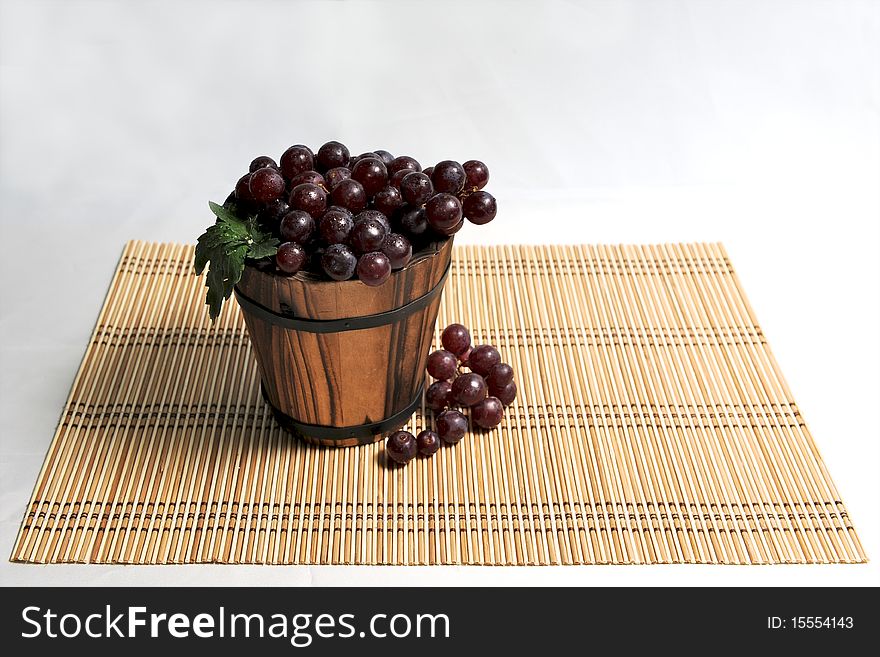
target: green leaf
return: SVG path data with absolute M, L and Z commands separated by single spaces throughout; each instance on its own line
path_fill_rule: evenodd
M 262 231 L 253 217 L 242 218 L 237 215 L 235 207 L 225 207 L 209 201 L 209 207 L 216 217 L 216 223 L 208 227 L 198 239 L 195 251 L 194 266 L 196 273 L 200 276 L 208 267 L 208 272 L 205 280 L 207 288 L 206 301 L 212 321 L 216 320 L 222 308 L 223 301 L 231 296 L 235 285 L 239 282 L 243 273 L 246 258 L 259 259 L 274 256 L 280 242 L 270 234 Z

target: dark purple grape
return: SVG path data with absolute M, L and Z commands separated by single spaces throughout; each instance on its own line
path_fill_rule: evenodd
M 488 168 L 483 162 L 476 160 L 468 160 L 462 166 L 466 175 L 465 189 L 470 190 L 478 190 L 483 188 L 489 182 L 489 172 Z
M 401 179 L 400 187 L 401 193 L 406 203 L 415 206 L 419 206 L 425 203 L 432 196 L 434 191 L 430 178 L 422 172 L 411 172 Z
M 418 454 L 424 457 L 429 457 L 436 453 L 439 450 L 441 443 L 439 435 L 435 432 L 430 430 L 424 430 L 419 433 L 416 439 Z
M 430 178 L 433 173 L 435 167 L 431 166 L 424 169 L 423 172 L 426 175 Z
M 459 357 L 471 347 L 471 337 L 467 328 L 461 324 L 454 323 L 447 326 L 443 331 L 441 337 L 441 342 L 445 350 L 450 352 Z
M 413 207 L 409 208 L 404 208 L 400 216 L 399 223 L 401 228 L 411 235 L 418 236 L 424 233 L 428 229 L 428 224 L 425 209 L 420 207 Z
M 487 376 L 493 367 L 502 361 L 497 349 L 490 345 L 480 345 L 473 348 L 468 360 L 468 366 L 472 371 L 481 376 Z
M 404 177 L 413 172 L 413 170 L 409 169 L 402 169 L 389 176 L 388 184 L 394 187 L 399 189 L 402 181 Z
M 490 387 L 489 394 L 499 399 L 504 406 L 508 406 L 513 402 L 517 395 L 517 385 L 512 381 L 503 387 Z
M 390 185 L 385 187 L 376 194 L 373 200 L 373 206 L 388 217 L 393 216 L 399 208 L 404 205 L 402 195 L 399 189 Z
M 349 164 L 350 153 L 347 147 L 336 141 L 330 141 L 321 146 L 318 151 L 316 158 L 318 165 L 326 171 L 336 167 L 345 167 Z
M 252 161 L 250 165 L 249 171 L 252 173 L 261 168 L 268 167 L 278 170 L 278 166 L 275 161 L 271 157 L 267 156 L 259 156 Z
M 261 209 L 257 216 L 257 221 L 264 227 L 274 231 L 278 228 L 282 217 L 288 211 L 289 207 L 286 201 L 279 199 Z
M 459 223 L 441 233 L 447 236 L 450 236 L 457 233 L 463 228 L 465 222 L 463 218 Z
M 331 192 L 338 184 L 344 180 L 351 178 L 351 171 L 345 167 L 336 167 L 327 171 L 324 176 L 327 182 L 327 187 Z
M 358 259 L 357 270 L 358 278 L 365 284 L 369 286 L 378 286 L 383 284 L 390 277 L 391 271 L 391 266 L 387 256 L 380 252 L 371 252 L 363 255 Z
M 294 242 L 285 242 L 279 246 L 275 257 L 277 267 L 282 271 L 288 274 L 295 274 L 301 269 L 308 259 L 308 255 L 304 248 L 299 244 Z
M 291 209 L 283 217 L 280 224 L 280 231 L 281 239 L 286 242 L 296 242 L 300 244 L 305 244 L 309 240 L 313 233 L 315 228 L 315 221 L 311 215 L 301 210 Z
M 500 424 L 503 418 L 504 408 L 500 400 L 492 395 L 476 403 L 471 409 L 471 418 L 474 423 L 485 429 L 490 429 L 494 428 Z
M 386 235 L 384 226 L 374 218 L 370 217 L 366 217 L 362 219 L 356 219 L 349 237 L 349 242 L 356 253 L 361 254 L 370 252 L 379 251 Z
M 361 183 L 368 197 L 373 197 L 386 186 L 388 175 L 386 167 L 382 161 L 377 157 L 371 157 L 362 157 L 353 167 L 351 171 L 351 177 Z
M 486 383 L 482 376 L 473 372 L 458 376 L 452 383 L 451 399 L 457 404 L 466 407 L 472 406 L 483 399 L 487 396 L 488 388 Z
M 324 211 L 326 207 L 327 195 L 323 188 L 310 183 L 304 183 L 293 188 L 290 194 L 289 204 L 292 208 L 304 211 L 315 217 L 319 217 Z
M 333 188 L 331 192 L 331 198 L 334 205 L 338 205 L 346 208 L 355 213 L 360 212 L 366 208 L 367 204 L 367 197 L 363 186 L 355 180 L 349 178 L 342 181 Z
M 466 197 L 463 203 L 463 215 L 471 222 L 478 225 L 482 225 L 488 223 L 495 218 L 497 211 L 497 206 L 496 199 L 490 193 L 483 191 L 477 191 Z
M 383 228 L 385 229 L 386 235 L 391 232 L 391 226 L 387 217 L 381 212 L 377 210 L 364 210 L 364 211 L 356 215 L 354 219 L 355 223 L 363 219 L 372 219 L 382 224 Z
M 444 350 L 436 350 L 429 355 L 427 359 L 426 368 L 429 374 L 434 378 L 440 380 L 449 380 L 456 376 L 458 361 L 455 355 L 448 351 Z
M 393 270 L 399 270 L 406 266 L 412 258 L 412 245 L 406 237 L 397 233 L 388 233 L 384 239 L 380 249 L 389 259 Z
M 342 244 L 332 244 L 325 249 L 320 261 L 321 267 L 325 274 L 332 279 L 337 281 L 350 279 L 354 275 L 357 265 L 357 259 L 353 252 L 346 246 Z
M 252 174 L 248 173 L 243 176 L 237 181 L 234 193 L 237 200 L 244 201 L 251 201 L 255 200 L 250 190 L 249 185 L 250 179 Z
M 389 176 L 401 170 L 407 169 L 413 171 L 421 171 L 421 167 L 417 160 L 409 156 L 403 156 L 396 157 L 387 167 Z
M 505 386 L 513 380 L 514 374 L 513 368 L 508 363 L 498 363 L 492 367 L 486 377 L 487 383 L 490 387 L 500 388 Z
M 386 442 L 385 451 L 388 457 L 392 460 L 400 464 L 405 464 L 412 460 L 417 455 L 417 443 L 415 437 L 410 433 L 406 431 L 397 431 L 390 436 Z
M 463 414 L 456 410 L 447 410 L 442 412 L 437 416 L 435 421 L 437 432 L 443 442 L 450 444 L 454 444 L 460 441 L 462 437 L 466 434 L 468 427 L 468 423 L 467 419 Z
M 447 232 L 456 227 L 462 219 L 462 209 L 460 201 L 450 193 L 439 193 L 430 198 L 425 207 L 427 220 L 430 226 L 440 233 L 451 234 Z
M 341 209 L 336 209 L 335 206 L 325 212 L 318 222 L 318 233 L 321 239 L 327 244 L 340 244 L 347 241 L 354 224 L 351 214 L 347 210 Z
M 324 177 L 316 171 L 309 170 L 299 173 L 291 179 L 289 185 L 291 189 L 301 184 L 307 183 L 317 185 L 327 190 L 327 183 Z
M 428 408 L 436 412 L 442 411 L 450 405 L 451 385 L 448 381 L 440 380 L 431 384 L 427 389 L 425 393 L 425 403 Z
M 305 171 L 314 170 L 314 158 L 312 152 L 308 147 L 301 145 L 294 145 L 287 149 L 282 155 L 280 159 L 280 169 L 282 174 L 287 180 L 291 180 L 297 175 Z
M 436 191 L 453 194 L 457 194 L 464 188 L 467 178 L 464 168 L 458 162 L 446 160 L 436 164 L 431 175 L 431 180 Z
M 387 167 L 393 162 L 394 156 L 389 152 L 385 150 L 378 149 L 373 151 Z
M 330 210 L 338 211 L 342 212 L 348 216 L 353 219 L 355 214 L 349 209 L 345 207 L 338 205 L 333 205 L 328 208 L 328 212 Z

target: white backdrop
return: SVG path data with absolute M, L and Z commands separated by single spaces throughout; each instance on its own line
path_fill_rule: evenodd
M 26 566 L 4 563 L 124 241 L 133 238 L 192 242 L 210 220 L 206 200 L 221 200 L 256 154 L 279 155 L 289 144 L 342 140 L 356 152 L 382 147 L 423 161 L 478 158 L 488 163 L 500 210 L 495 223 L 458 234 L 462 242 L 648 242 L 723 240 L 871 558 L 880 557 L 880 427 L 878 421 L 880 354 L 880 3 L 847 1 L 391 2 L 81 2 L 0 2 L 0 551 L 2 583 L 268 583 L 878 584 L 877 566 L 792 567 L 352 568 Z

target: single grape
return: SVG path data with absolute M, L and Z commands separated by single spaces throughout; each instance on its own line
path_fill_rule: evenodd
M 373 199 L 373 205 L 375 209 L 381 212 L 388 217 L 393 216 L 399 208 L 401 208 L 404 204 L 401 192 L 398 188 L 388 185 L 378 192 Z
M 472 372 L 458 376 L 453 382 L 452 387 L 451 398 L 454 403 L 466 407 L 472 406 L 483 399 L 487 396 L 488 388 L 486 383 L 482 376 Z
M 412 257 L 412 245 L 406 237 L 397 233 L 388 233 L 384 239 L 380 249 L 389 259 L 393 270 L 401 269 L 407 265 Z
M 336 167 L 327 171 L 324 176 L 327 182 L 327 187 L 331 192 L 338 184 L 344 180 L 351 178 L 351 171 L 345 167 Z
M 381 160 L 387 168 L 394 160 L 394 156 L 389 152 L 381 149 L 376 149 L 378 150 L 373 151 Z
M 443 442 L 450 444 L 454 444 L 460 441 L 462 437 L 466 434 L 468 427 L 468 423 L 467 419 L 463 414 L 456 410 L 447 410 L 442 412 L 437 416 L 435 421 L 437 432 Z
M 350 153 L 347 147 L 336 141 L 329 141 L 319 148 L 316 158 L 318 165 L 326 171 L 336 167 L 345 167 L 349 164 Z
M 244 201 L 251 201 L 255 200 L 250 190 L 249 185 L 250 179 L 252 174 L 248 173 L 243 176 L 237 181 L 234 193 L 237 200 Z
M 349 242 L 356 253 L 362 254 L 379 250 L 385 238 L 386 234 L 384 226 L 374 218 L 370 217 L 361 218 L 356 220 L 349 236 Z
M 487 376 L 492 368 L 501 361 L 500 355 L 496 348 L 490 345 L 475 346 L 468 359 L 468 366 L 472 371 L 481 376 Z
M 463 228 L 465 222 L 463 218 L 456 225 L 452 227 L 439 232 L 446 236 L 450 236 L 457 233 Z
M 472 190 L 478 190 L 483 188 L 489 182 L 489 172 L 488 168 L 483 162 L 476 160 L 469 160 L 462 165 L 466 175 L 465 189 Z
M 466 197 L 463 203 L 463 215 L 471 222 L 478 225 L 483 225 L 490 222 L 495 218 L 497 211 L 497 203 L 495 197 L 484 191 L 478 191 Z
M 327 183 L 324 177 L 316 171 L 309 170 L 299 173 L 290 180 L 289 188 L 292 189 L 298 185 L 307 183 L 317 185 L 327 190 Z
M 413 172 L 413 170 L 404 168 L 399 170 L 393 174 L 390 174 L 388 184 L 394 187 L 399 189 L 403 178 Z
M 436 412 L 442 411 L 450 405 L 451 385 L 448 381 L 442 380 L 438 380 L 431 384 L 427 389 L 425 393 L 425 403 L 428 408 Z
M 425 206 L 427 220 L 430 226 L 439 232 L 446 234 L 447 231 L 456 227 L 462 218 L 462 209 L 460 201 L 450 193 L 439 193 L 432 196 Z
M 406 431 L 397 431 L 390 436 L 386 442 L 385 451 L 388 457 L 392 460 L 400 464 L 405 464 L 412 460 L 417 455 L 417 443 L 415 437 L 410 433 Z
M 292 208 L 304 211 L 315 217 L 320 217 L 323 213 L 326 207 L 327 196 L 325 191 L 319 186 L 309 183 L 304 183 L 293 188 L 290 194 L 289 204 Z
M 263 227 L 273 231 L 277 229 L 283 216 L 289 210 L 289 206 L 283 199 L 279 199 L 263 207 L 257 215 L 257 220 Z
M 277 267 L 282 271 L 288 274 L 295 274 L 301 269 L 308 259 L 308 255 L 306 251 L 300 244 L 293 242 L 285 242 L 279 246 L 275 257 Z
M 282 155 L 280 159 L 280 169 L 282 174 L 287 180 L 291 180 L 297 175 L 305 171 L 314 170 L 314 158 L 312 152 L 308 147 L 301 145 L 294 145 L 287 149 Z
M 385 187 L 388 177 L 386 166 L 378 157 L 371 157 L 362 157 L 353 167 L 351 173 L 351 177 L 361 183 L 368 197 L 372 198 L 374 196 Z
M 409 156 L 404 155 L 396 158 L 387 166 L 388 174 L 392 175 L 397 172 L 404 169 L 408 169 L 412 171 L 421 171 L 421 167 L 417 160 Z
M 300 244 L 305 244 L 309 240 L 313 233 L 315 228 L 315 221 L 311 215 L 301 210 L 291 209 L 283 217 L 280 224 L 280 234 L 283 241 L 288 242 L 296 242 Z
M 447 326 L 443 331 L 441 335 L 441 342 L 445 350 L 446 350 L 457 356 L 459 356 L 469 349 L 471 345 L 471 337 L 467 328 L 461 324 L 454 323 Z
M 387 281 L 391 273 L 391 266 L 387 256 L 380 252 L 371 252 L 363 255 L 358 259 L 357 270 L 358 278 L 365 284 L 369 286 L 377 286 L 381 285 Z
M 347 241 L 354 224 L 351 214 L 346 210 L 342 209 L 338 209 L 334 206 L 325 212 L 318 222 L 318 233 L 321 239 L 327 244 L 340 244 Z
M 252 161 L 250 165 L 249 171 L 252 173 L 261 168 L 265 167 L 269 167 L 277 170 L 278 166 L 275 161 L 271 157 L 267 156 L 259 156 Z
M 504 408 L 500 400 L 493 396 L 489 396 L 475 404 L 471 409 L 471 418 L 475 424 L 485 429 L 492 429 L 499 425 L 503 418 Z
M 358 182 L 350 178 L 342 181 L 335 186 L 331 192 L 331 198 L 334 205 L 338 205 L 346 208 L 355 213 L 357 213 L 365 209 L 367 205 L 367 197 L 363 186 Z
M 328 277 L 334 280 L 348 280 L 354 275 L 357 265 L 357 258 L 349 248 L 343 244 L 332 244 L 326 248 L 321 256 L 320 264 L 322 269 Z
M 433 174 L 434 168 L 435 167 L 431 166 L 424 169 L 423 172 L 426 175 L 430 178 Z
M 496 363 L 489 371 L 486 377 L 487 383 L 490 387 L 500 388 L 505 386 L 513 380 L 514 374 L 513 368 L 508 363 Z
M 342 212 L 352 219 L 354 218 L 354 213 L 349 209 L 345 207 L 338 205 L 333 205 L 328 208 L 328 212 L 330 210 L 338 211 Z
M 512 381 L 505 386 L 501 387 L 490 387 L 489 394 L 499 399 L 504 406 L 508 406 L 513 402 L 517 395 L 517 385 Z
M 414 236 L 418 236 L 424 233 L 428 229 L 428 224 L 425 209 L 420 207 L 405 207 L 401 212 L 399 222 L 402 229 Z
M 378 155 L 372 151 L 368 151 L 370 152 L 365 152 L 355 157 L 352 157 L 349 163 L 349 168 L 353 168 L 354 164 L 361 159 L 369 157 L 374 157 L 380 159 Z
M 426 369 L 433 378 L 440 380 L 448 380 L 453 378 L 456 374 L 458 362 L 456 356 L 450 352 L 445 350 L 436 350 L 429 355 L 427 359 Z
M 432 196 L 434 191 L 430 178 L 422 172 L 410 172 L 400 181 L 400 189 L 404 200 L 409 204 L 415 206 L 419 206 L 425 203 Z
M 385 230 L 386 234 L 391 233 L 391 226 L 389 220 L 382 212 L 370 208 L 369 210 L 365 210 L 357 215 L 354 220 L 356 224 L 360 220 L 369 218 L 379 222 Z
M 436 191 L 453 194 L 457 194 L 464 188 L 467 178 L 464 168 L 458 162 L 447 160 L 436 164 L 431 175 L 431 180 Z
M 424 457 L 429 457 L 436 453 L 439 450 L 441 443 L 439 435 L 435 432 L 430 430 L 424 430 L 419 433 L 416 439 L 418 454 Z

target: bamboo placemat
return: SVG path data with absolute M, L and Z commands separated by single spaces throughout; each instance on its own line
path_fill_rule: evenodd
M 487 435 L 469 435 L 456 446 L 397 470 L 383 467 L 381 443 L 359 448 L 321 449 L 295 442 L 277 428 L 260 395 L 258 374 L 238 307 L 231 301 L 214 328 L 208 322 L 202 281 L 191 272 L 191 246 L 133 242 L 126 247 L 27 510 L 12 559 L 29 562 L 355 564 L 829 563 L 865 561 L 863 549 L 721 245 L 457 247 L 437 327 L 459 320 L 471 328 L 476 342 L 495 343 L 517 372 L 520 395 L 500 428 Z M 409 429 L 424 427 L 424 415 L 416 414 Z

